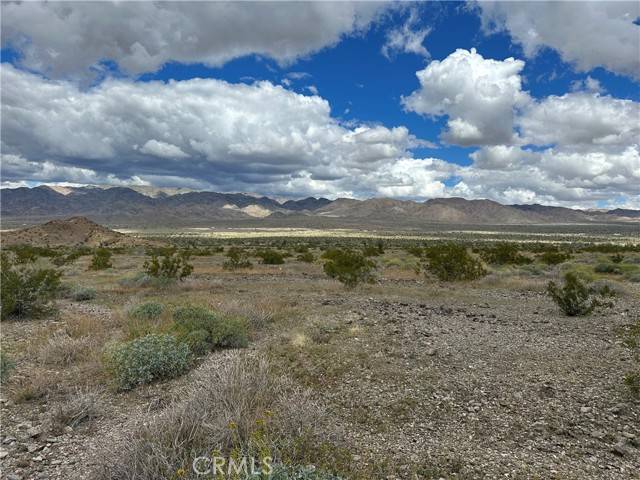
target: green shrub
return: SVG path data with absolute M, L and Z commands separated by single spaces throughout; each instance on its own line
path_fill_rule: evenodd
M 0 351 L 0 383 L 4 383 L 9 377 L 11 373 L 15 367 L 15 363 L 4 351 Z
M 94 288 L 86 287 L 77 287 L 72 290 L 70 295 L 73 300 L 78 301 L 86 301 L 95 299 L 96 295 L 96 291 Z
M 106 368 L 114 378 L 119 388 L 123 390 L 128 390 L 140 385 L 150 383 L 157 380 L 173 378 L 182 374 L 190 367 L 190 351 L 186 344 L 178 342 L 174 336 L 166 335 L 151 334 L 131 341 L 117 344 L 108 349 L 105 356 Z
M 19 266 L 12 263 L 6 255 L 2 253 L 1 260 L 0 297 L 1 301 L 1 319 L 4 320 L 10 316 L 23 317 L 36 317 L 49 313 L 54 309 L 51 303 L 60 290 L 60 279 L 61 273 L 53 269 L 39 269 L 32 266 Z
M 572 258 L 570 253 L 557 251 L 553 250 L 547 250 L 537 258 L 543 263 L 550 265 L 557 265 L 565 262 Z
M 248 333 L 246 323 L 245 321 L 239 318 L 231 317 L 221 317 L 212 325 L 211 334 L 211 339 L 212 343 L 215 347 L 226 348 L 244 348 L 248 346 Z
M 408 253 L 421 259 L 424 253 L 424 249 L 420 247 L 414 246 L 410 246 L 406 248 L 407 253 Z
M 191 274 L 193 270 L 193 266 L 189 262 L 190 257 L 189 252 L 185 251 L 177 252 L 171 251 L 164 254 L 160 260 L 158 255 L 154 251 L 151 255 L 149 259 L 145 260 L 143 266 L 145 273 L 151 277 L 169 280 L 183 280 Z
M 374 280 L 373 272 L 376 266 L 374 262 L 366 258 L 360 253 L 349 250 L 333 250 L 325 252 L 323 256 L 327 259 L 324 264 L 324 272 L 330 277 L 336 279 L 349 288 L 353 288 L 362 282 L 372 283 Z
M 246 252 L 242 249 L 238 247 L 230 247 L 226 254 L 228 260 L 223 263 L 223 268 L 226 270 L 233 270 L 245 268 L 250 268 L 252 265 L 250 261 Z
M 148 302 L 139 305 L 129 310 L 128 315 L 133 318 L 144 320 L 155 320 L 160 317 L 164 310 L 164 306 L 161 304 L 153 302 Z
M 263 250 L 259 250 L 256 254 L 256 258 L 257 257 L 261 258 L 263 264 L 271 265 L 275 265 L 284 264 L 284 256 L 280 253 L 274 250 L 268 249 Z
M 495 265 L 524 265 L 529 264 L 533 261 L 531 259 L 519 253 L 518 245 L 511 243 L 498 243 L 498 244 L 484 248 L 481 252 L 481 257 L 486 262 Z
M 177 308 L 173 315 L 174 323 L 173 328 L 180 340 L 187 343 L 199 341 L 198 351 L 207 348 L 239 348 L 248 346 L 248 330 L 245 322 L 238 318 L 225 316 L 202 307 L 189 306 Z M 207 333 L 207 338 L 201 339 L 201 333 L 193 334 L 193 332 L 203 332 Z
M 101 270 L 113 267 L 111 263 L 112 252 L 105 248 L 97 248 L 93 254 L 91 263 L 89 267 L 90 270 Z
M 575 272 L 567 272 L 564 278 L 565 281 L 562 287 L 557 286 L 552 280 L 547 287 L 547 292 L 564 313 L 569 316 L 583 316 L 591 313 L 598 304 L 597 300 L 592 297 L 592 293 L 585 283 L 580 280 Z
M 618 275 L 622 273 L 619 267 L 613 264 L 603 263 L 599 263 L 601 264 L 597 264 L 594 268 L 594 272 L 598 273 L 607 274 L 613 274 Z
M 427 271 L 433 274 L 441 281 L 460 281 L 473 280 L 482 277 L 487 273 L 482 263 L 468 252 L 465 246 L 457 244 L 449 243 L 426 248 L 425 255 L 428 261 L 426 267 Z
M 297 260 L 306 263 L 312 263 L 315 261 L 315 257 L 312 253 L 307 251 L 307 252 L 299 254 L 297 257 Z
M 375 245 L 370 244 L 366 244 L 363 248 L 362 253 L 365 257 L 371 257 L 378 256 L 384 254 L 384 245 L 381 241 L 377 241 Z
M 201 329 L 188 332 L 182 336 L 181 341 L 187 344 L 190 350 L 194 355 L 201 356 L 213 349 L 213 345 L 211 341 L 211 335 L 207 330 Z
M 8 247 L 8 250 L 14 253 L 15 262 L 21 264 L 32 263 L 39 257 L 50 257 L 54 258 L 58 256 L 60 252 L 47 247 L 41 247 L 23 244 L 21 245 L 16 245 Z
M 620 253 L 615 253 L 617 254 L 612 255 L 609 257 L 612 262 L 617 264 L 622 262 L 624 259 L 624 255 Z

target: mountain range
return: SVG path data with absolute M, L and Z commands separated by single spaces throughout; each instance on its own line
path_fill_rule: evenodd
M 383 198 L 360 200 L 341 198 L 334 200 L 311 197 L 299 200 L 279 201 L 268 197 L 239 193 L 223 193 L 147 187 L 61 187 L 45 185 L 31 188 L 0 189 L 0 213 L 3 221 L 31 223 L 72 216 L 84 216 L 96 221 L 112 225 L 163 226 L 192 226 L 224 222 L 231 223 L 242 220 L 280 220 L 280 225 L 289 221 L 332 219 L 334 225 L 344 221 L 394 225 L 411 223 L 494 225 L 577 223 L 640 222 L 640 210 L 622 209 L 608 210 L 584 210 L 538 205 L 505 205 L 489 200 L 466 200 L 462 198 L 439 198 L 421 202 Z

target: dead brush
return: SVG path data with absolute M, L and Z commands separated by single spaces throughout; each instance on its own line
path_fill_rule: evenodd
M 116 458 L 106 455 L 94 478 L 102 480 L 112 479 L 125 480 L 129 479 L 146 480 L 172 477 L 178 469 L 188 469 L 195 456 L 208 454 L 214 448 L 227 453 L 233 450 L 244 452 L 250 451 L 257 432 L 261 431 L 262 447 L 266 446 L 272 458 L 295 457 L 302 436 L 318 431 L 322 418 L 321 411 L 308 392 L 292 385 L 289 381 L 273 374 L 265 360 L 248 357 L 229 357 L 207 364 L 200 369 L 194 382 L 175 404 L 166 408 L 160 416 L 127 439 Z
M 66 400 L 55 405 L 52 410 L 50 419 L 52 432 L 59 434 L 63 432 L 65 427 L 77 428 L 80 424 L 90 421 L 98 417 L 102 413 L 103 402 L 102 393 L 98 390 L 88 388 L 84 389 L 78 387 Z
M 41 348 L 38 355 L 40 362 L 45 365 L 68 366 L 79 361 L 87 357 L 89 353 L 95 345 L 95 341 L 88 336 L 83 336 L 78 338 L 74 338 L 64 331 L 56 331 L 45 343 Z

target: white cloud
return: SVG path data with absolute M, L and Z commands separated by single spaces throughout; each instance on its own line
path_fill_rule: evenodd
M 517 109 L 529 103 L 529 95 L 522 91 L 520 73 L 524 66 L 524 61 L 508 58 L 502 61 L 483 58 L 475 49 L 467 50 L 458 49 L 442 61 L 433 61 L 424 69 L 416 73 L 420 83 L 420 88 L 407 97 L 403 97 L 402 102 L 406 110 L 429 116 L 448 116 L 448 129 L 443 135 L 443 140 L 457 145 L 484 145 L 507 144 L 514 140 L 513 121 Z
M 2 45 L 10 43 L 22 53 L 22 66 L 57 78 L 86 77 L 100 74 L 99 62 L 111 59 L 124 71 L 133 75 L 156 70 L 169 60 L 186 63 L 201 62 L 214 67 L 233 59 L 251 54 L 268 56 L 284 64 L 338 43 L 344 36 L 364 31 L 387 6 L 381 3 L 363 2 L 310 2 L 290 3 L 254 2 L 33 2 L 13 3 L 2 2 Z
M 390 29 L 386 35 L 386 39 L 381 51 L 385 57 L 389 58 L 399 53 L 412 53 L 427 58 L 431 56 L 423 44 L 432 29 L 428 28 L 416 28 L 419 21 L 419 15 L 416 9 L 411 9 L 408 17 L 404 24 L 397 28 Z
M 549 47 L 558 51 L 564 61 L 574 64 L 579 71 L 588 71 L 600 66 L 617 73 L 640 79 L 640 26 L 633 23 L 640 15 L 640 2 L 503 2 L 483 1 L 478 3 L 484 28 L 487 32 L 507 30 L 514 40 L 522 45 L 526 57 L 534 57 L 542 47 Z
M 542 145 L 558 144 L 563 145 L 630 145 L 637 142 L 640 137 L 640 104 L 627 100 L 587 93 L 569 93 L 562 96 L 550 96 L 536 102 L 532 102 L 523 112 L 518 122 L 524 142 Z
M 181 158 L 185 158 L 189 156 L 177 146 L 154 139 L 150 139 L 139 150 L 140 152 L 158 157 L 170 159 Z
M 215 79 L 196 79 L 184 81 L 137 83 L 126 80 L 108 80 L 87 91 L 81 90 L 71 82 L 47 80 L 5 64 L 2 68 L 2 144 L 4 152 L 22 156 L 32 166 L 52 163 L 75 169 L 66 173 L 75 181 L 83 177 L 90 183 L 97 177 L 115 175 L 119 178 L 138 176 L 142 180 L 155 182 L 181 178 L 181 184 L 206 183 L 210 188 L 278 194 L 297 185 L 301 193 L 306 193 L 303 180 L 323 187 L 324 194 L 354 190 L 359 195 L 365 187 L 375 194 L 375 184 L 365 180 L 371 175 L 408 156 L 408 149 L 423 143 L 410 134 L 407 128 L 341 124 L 331 116 L 329 102 L 318 96 L 305 96 L 266 82 L 232 84 Z M 3 170 L 5 179 L 45 179 L 44 170 Z
M 606 92 L 606 89 L 602 86 L 600 81 L 587 75 L 587 78 L 583 80 L 577 80 L 571 83 L 571 90 L 575 92 L 578 91 L 585 91 L 593 93 L 597 93 L 602 94 Z

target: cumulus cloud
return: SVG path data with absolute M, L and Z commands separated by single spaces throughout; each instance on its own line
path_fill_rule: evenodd
M 410 149 L 423 143 L 402 126 L 394 127 L 342 124 L 331 116 L 329 102 L 318 96 L 304 96 L 268 82 L 234 84 L 212 79 L 142 83 L 111 79 L 87 91 L 81 90 L 71 82 L 48 80 L 5 64 L 2 68 L 2 151 L 28 159 L 28 165 L 52 163 L 81 170 L 66 172 L 75 180 L 83 175 L 91 182 L 92 176 L 118 175 L 127 178 L 135 176 L 145 181 L 182 178 L 181 184 L 206 183 L 210 188 L 268 193 L 307 193 L 306 183 L 328 195 L 363 188 L 375 191 L 374 178 L 381 169 L 407 157 Z M 43 178 L 44 173 L 12 168 L 2 171 L 6 180 Z M 394 175 L 402 170 L 388 170 L 385 174 Z
M 562 96 L 550 96 L 539 101 L 530 103 L 518 121 L 521 133 L 527 143 L 540 144 L 581 145 L 631 145 L 640 138 L 640 104 L 632 101 L 589 93 L 569 93 Z
M 513 39 L 521 45 L 527 58 L 535 56 L 542 47 L 549 47 L 556 50 L 564 61 L 573 64 L 579 71 L 588 71 L 598 67 L 603 67 L 613 72 L 640 79 L 640 26 L 634 23 L 640 15 L 640 2 L 505 2 L 483 1 L 478 3 L 483 26 L 485 32 L 508 31 Z
M 381 3 L 363 2 L 313 2 L 285 3 L 257 2 L 249 4 L 242 2 L 35 2 L 10 3 L 2 2 L 2 46 L 11 45 L 22 54 L 21 62 L 24 67 L 58 78 L 86 77 L 99 74 L 101 61 L 108 60 L 115 61 L 124 72 L 133 75 L 157 70 L 169 60 L 187 63 L 201 62 L 213 66 L 219 66 L 232 59 L 252 54 L 263 55 L 285 64 L 339 42 L 344 36 L 364 31 L 387 6 Z
M 382 53 L 385 57 L 390 58 L 399 53 L 412 53 L 427 58 L 431 56 L 423 44 L 431 29 L 426 27 L 422 28 L 418 28 L 419 16 L 416 9 L 411 9 L 408 17 L 404 24 L 397 28 L 391 29 L 387 32 L 385 42 L 381 50 Z
M 402 102 L 406 110 L 433 117 L 448 116 L 447 131 L 441 136 L 446 142 L 463 146 L 507 144 L 514 140 L 513 124 L 516 111 L 530 101 L 529 95 L 522 91 L 522 83 L 520 73 L 524 66 L 524 62 L 513 58 L 502 60 L 485 59 L 473 49 L 470 51 L 459 49 L 443 60 L 431 62 L 426 68 L 416 73 L 420 83 L 420 88 L 407 97 L 403 97 Z

